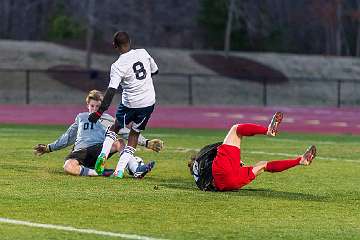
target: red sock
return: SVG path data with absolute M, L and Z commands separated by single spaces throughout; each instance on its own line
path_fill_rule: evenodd
M 237 135 L 242 136 L 252 136 L 258 134 L 266 134 L 268 129 L 260 125 L 248 123 L 244 124 L 238 124 L 237 127 L 236 131 Z
M 301 157 L 299 157 L 295 159 L 283 160 L 277 160 L 268 162 L 266 167 L 265 171 L 270 172 L 280 172 L 296 166 L 300 164 L 299 163 L 301 159 Z

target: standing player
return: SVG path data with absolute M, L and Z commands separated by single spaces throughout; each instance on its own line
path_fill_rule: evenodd
M 112 64 L 110 75 L 110 82 L 105 94 L 104 99 L 98 111 L 90 114 L 89 121 L 95 123 L 108 108 L 118 87 L 121 86 L 122 90 L 122 101 L 119 105 L 116 115 L 117 122 L 111 128 L 105 139 L 101 153 L 98 158 L 94 169 L 100 174 L 104 171 L 104 164 L 109 155 L 112 144 L 116 139 L 112 137 L 112 133 L 117 132 L 118 128 L 122 128 L 126 125 L 131 124 L 131 128 L 127 145 L 121 155 L 114 173 L 114 177 L 122 178 L 125 167 L 135 153 L 140 131 L 144 130 L 149 119 L 154 109 L 155 101 L 155 94 L 152 77 L 153 75 L 158 73 L 158 68 L 152 57 L 148 53 L 145 49 L 131 49 L 131 44 L 129 36 L 126 32 L 115 32 L 113 39 L 113 45 L 120 55 L 117 61 Z
M 96 90 L 91 90 L 86 98 L 88 112 L 79 113 L 76 117 L 74 123 L 69 127 L 65 133 L 52 143 L 48 144 L 39 144 L 34 147 L 35 154 L 40 155 L 62 149 L 73 144 L 74 144 L 72 152 L 65 158 L 64 169 L 65 172 L 72 175 L 89 176 L 95 176 L 99 175 L 95 172 L 94 168 L 96 160 L 102 148 L 102 142 L 104 141 L 107 125 L 114 122 L 113 118 L 109 114 L 104 114 L 98 123 L 92 123 L 88 121 L 89 114 L 98 110 L 102 100 L 102 94 Z M 128 163 L 128 171 L 135 177 L 141 178 L 150 171 L 154 164 L 154 162 L 150 162 L 147 164 L 143 164 L 143 161 L 137 157 L 137 158 Z M 162 147 L 162 141 L 157 139 L 151 140 L 147 140 L 141 135 L 139 139 L 139 144 L 156 151 L 160 151 Z M 111 145 L 111 154 L 123 151 L 125 144 L 122 139 L 118 139 Z M 119 132 L 123 137 L 127 137 L 128 133 L 127 129 L 123 129 Z M 113 135 L 116 139 L 116 134 Z
M 282 112 L 276 112 L 267 128 L 260 125 L 247 123 L 234 125 L 229 131 L 223 142 L 213 144 L 205 146 L 196 156 L 192 158 L 188 165 L 191 173 L 194 177 L 196 184 L 201 190 L 208 191 L 227 191 L 236 190 L 248 184 L 263 172 L 280 172 L 299 165 L 303 165 L 307 166 L 311 164 L 316 155 L 316 150 L 315 146 L 311 146 L 306 150 L 304 154 L 293 159 L 270 161 L 263 161 L 259 162 L 253 166 L 245 166 L 241 160 L 240 155 L 240 144 L 243 136 L 264 135 L 275 136 L 278 130 L 278 127 L 282 120 L 283 116 Z
M 126 165 L 134 156 L 140 132 L 144 129 L 154 109 L 155 101 L 155 92 L 151 75 L 158 74 L 158 68 L 154 60 L 145 49 L 131 49 L 129 35 L 125 32 L 115 32 L 113 39 L 113 46 L 120 54 L 118 60 L 111 65 L 110 82 L 103 101 L 98 111 L 90 114 L 89 121 L 95 123 L 108 108 L 114 96 L 116 90 L 120 85 L 122 89 L 122 101 L 118 108 L 116 115 L 117 124 L 114 124 L 111 128 L 105 139 L 101 153 L 98 158 L 94 169 L 100 174 L 104 171 L 104 166 L 105 162 L 108 157 L 112 145 L 115 140 L 112 136 L 112 133 L 125 126 L 131 123 L 131 129 L 129 135 L 128 142 L 120 157 L 114 173 L 114 177 L 122 178 Z

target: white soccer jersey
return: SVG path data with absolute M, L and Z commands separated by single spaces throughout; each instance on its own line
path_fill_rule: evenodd
M 117 89 L 120 84 L 123 90 L 122 95 L 122 104 L 127 107 L 132 108 L 138 108 L 147 107 L 155 104 L 155 93 L 151 74 L 159 70 L 155 62 L 145 49 L 136 49 L 120 55 L 117 61 L 113 63 L 111 67 L 109 88 L 113 88 Z

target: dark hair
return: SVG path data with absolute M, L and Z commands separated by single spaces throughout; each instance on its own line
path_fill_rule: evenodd
M 130 38 L 128 34 L 129 33 L 119 31 L 115 33 L 113 37 L 113 42 L 115 47 L 119 48 L 127 44 L 130 44 Z
M 203 161 L 207 161 L 212 162 L 214 159 L 217 153 L 217 147 L 221 145 L 222 143 L 223 142 L 219 142 L 211 144 L 205 146 L 197 153 L 192 155 L 189 161 L 188 160 L 188 165 L 191 175 L 193 175 L 193 166 L 196 160 L 200 162 Z
M 189 169 L 191 174 L 194 175 L 193 168 L 193 167 L 196 161 L 197 163 L 197 179 L 195 179 L 196 184 L 198 188 L 204 191 L 216 191 L 216 189 L 214 185 L 213 186 L 212 165 L 213 161 L 217 154 L 217 148 L 223 143 L 221 142 L 216 142 L 218 143 L 211 144 L 203 147 L 196 155 L 192 157 L 188 164 Z

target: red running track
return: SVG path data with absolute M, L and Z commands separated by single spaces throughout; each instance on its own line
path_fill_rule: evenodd
M 283 111 L 285 115 L 281 130 L 291 132 L 327 133 L 360 134 L 360 108 L 339 108 L 301 107 L 220 107 L 197 107 L 165 106 L 157 106 L 149 122 L 149 127 L 162 128 L 195 128 L 228 129 L 232 124 L 239 123 L 249 122 L 267 125 L 270 119 L 275 111 Z M 86 106 L 75 105 L 0 105 L 0 123 L 25 124 L 71 124 L 78 113 L 87 111 Z M 115 112 L 116 108 L 112 107 L 108 112 L 113 115 Z

